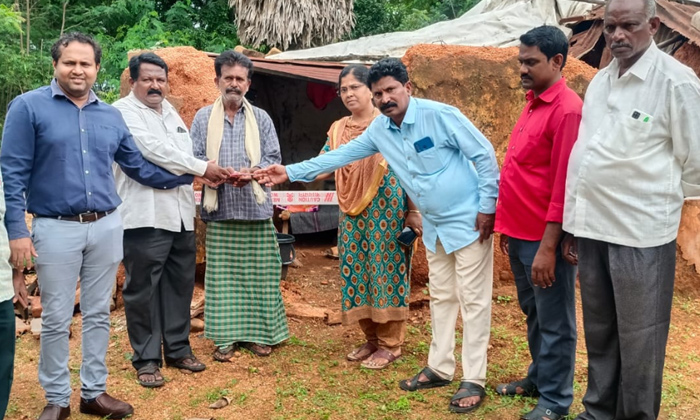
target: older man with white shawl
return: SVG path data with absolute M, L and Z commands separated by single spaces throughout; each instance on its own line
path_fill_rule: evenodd
M 207 252 L 207 265 L 205 279 L 205 336 L 213 340 L 217 348 L 214 354 L 215 361 L 229 361 L 237 344 L 260 356 L 268 356 L 272 351 L 271 346 L 287 339 L 289 335 L 285 312 L 279 287 L 281 270 L 281 261 L 272 219 L 273 209 L 268 189 L 253 181 L 250 174 L 256 169 L 280 163 L 281 159 L 278 139 L 272 121 L 266 112 L 250 104 L 244 97 L 251 84 L 252 62 L 242 54 L 230 50 L 222 53 L 215 61 L 216 83 L 222 94 L 213 104 L 199 110 L 194 119 L 191 129 L 195 157 L 204 160 L 216 160 L 220 166 L 227 167 L 232 174 L 231 181 L 214 189 L 206 187 L 203 194 L 201 217 L 207 224 L 206 248 Z

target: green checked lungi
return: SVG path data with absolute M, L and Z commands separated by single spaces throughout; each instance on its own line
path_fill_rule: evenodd
M 251 342 L 268 345 L 278 344 L 289 337 L 288 326 L 280 289 L 281 269 L 281 260 L 274 226 L 271 219 L 258 221 L 233 221 L 211 222 L 207 223 L 206 244 L 205 306 L 205 337 L 214 341 L 216 347 L 223 347 L 238 342 Z

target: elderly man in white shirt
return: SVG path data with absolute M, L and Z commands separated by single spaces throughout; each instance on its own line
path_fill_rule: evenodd
M 585 411 L 576 418 L 581 420 L 618 419 L 653 420 L 659 415 L 665 350 L 669 329 L 675 270 L 676 239 L 684 197 L 700 197 L 700 82 L 694 72 L 657 48 L 652 38 L 661 24 L 655 13 L 655 0 L 612 0 L 607 3 L 604 21 L 604 35 L 615 59 L 591 81 L 586 94 L 578 140 L 573 148 L 568 169 L 563 229 L 574 236 L 564 240 L 563 252 L 573 264 L 578 262 L 588 360 L 588 388 L 583 400 Z
M 190 315 L 189 310 L 194 287 L 196 252 L 194 229 L 195 205 L 192 185 L 186 185 L 167 190 L 159 190 L 145 186 L 125 175 L 119 167 L 114 168 L 118 193 L 123 201 L 119 208 L 124 223 L 124 264 L 127 276 L 123 294 L 129 339 L 134 352 L 132 363 L 137 372 L 139 383 L 145 387 L 159 387 L 165 383 L 161 371 L 163 355 L 167 365 L 196 372 L 204 370 L 206 366 L 195 358 L 189 343 Z M 131 93 L 115 103 L 145 158 L 175 174 L 193 174 L 208 185 L 215 185 L 228 179 L 229 172 L 212 162 L 204 162 L 194 157 L 192 143 L 186 126 L 174 108 L 163 96 L 167 87 L 167 64 L 154 53 L 145 53 L 134 57 L 129 62 Z

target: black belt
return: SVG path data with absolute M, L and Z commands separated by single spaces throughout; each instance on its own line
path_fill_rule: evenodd
M 95 222 L 100 219 L 114 212 L 117 209 L 112 209 L 107 211 L 101 212 L 91 212 L 91 211 L 71 216 L 47 216 L 34 214 L 35 217 L 42 217 L 49 218 L 66 221 L 72 221 L 82 223 L 88 223 Z

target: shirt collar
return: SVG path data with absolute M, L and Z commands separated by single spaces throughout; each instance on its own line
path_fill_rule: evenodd
M 134 96 L 133 91 L 127 95 L 126 99 L 131 101 L 134 105 L 141 109 L 146 110 L 153 110 Z M 162 108 L 162 116 L 172 111 L 175 108 L 165 98 L 161 104 Z
M 659 52 L 660 51 L 653 40 L 650 45 L 642 56 L 638 60 L 625 74 L 629 73 L 644 81 L 654 63 L 656 57 Z M 619 74 L 619 59 L 614 59 L 606 69 L 606 70 L 613 79 L 617 79 Z
M 58 84 L 55 78 L 51 82 L 50 87 L 51 89 L 52 97 L 60 96 L 67 97 L 61 88 Z M 92 89 L 90 89 L 88 99 L 85 105 L 89 104 L 93 102 L 99 102 L 99 99 Z
M 402 124 L 411 124 L 411 125 L 415 123 L 416 109 L 416 98 L 410 97 L 408 106 L 402 122 Z M 391 128 L 392 126 L 398 129 L 391 118 L 387 117 L 386 128 Z
M 536 100 L 541 101 L 547 103 L 551 103 L 558 95 L 562 91 L 566 85 L 566 81 L 564 77 L 556 82 L 536 98 L 533 91 L 529 90 L 526 94 L 526 98 L 528 102 L 532 102 Z

